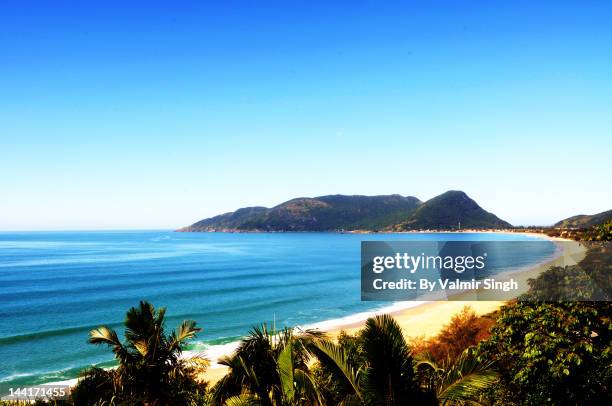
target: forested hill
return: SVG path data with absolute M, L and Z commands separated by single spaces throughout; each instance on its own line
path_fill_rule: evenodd
M 601 224 L 607 221 L 612 220 L 612 209 L 607 211 L 592 215 L 579 215 L 570 217 L 555 223 L 554 227 L 559 228 L 587 228 Z
M 403 231 L 419 229 L 454 229 L 459 227 L 466 228 L 507 228 L 511 225 L 483 209 L 462 191 L 450 191 L 422 203 L 417 197 L 396 195 L 367 196 L 355 195 L 330 195 L 311 198 L 295 198 L 272 208 L 260 207 L 248 207 L 202 220 L 178 230 L 186 232 L 213 231 L 339 231 L 343 230 L 394 231 Z

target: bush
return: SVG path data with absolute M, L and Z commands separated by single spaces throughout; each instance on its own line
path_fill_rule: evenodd
M 484 339 L 489 337 L 489 328 L 493 325 L 494 321 L 491 316 L 477 316 L 474 310 L 469 306 L 465 306 L 462 311 L 452 316 L 450 323 L 444 326 L 438 335 L 430 339 L 419 338 L 412 342 L 412 346 L 414 354 L 426 354 L 438 363 L 453 361 L 462 354 L 464 350 L 479 343 Z
M 611 307 L 609 303 L 564 302 L 558 303 L 536 303 L 518 302 L 502 307 L 497 323 L 491 330 L 492 335 L 478 347 L 480 358 L 494 361 L 501 377 L 500 391 L 491 395 L 495 398 L 512 398 L 514 403 L 525 405 L 541 405 L 545 404 L 562 405 L 603 404 L 611 404 L 610 389 L 611 384 L 612 341 Z

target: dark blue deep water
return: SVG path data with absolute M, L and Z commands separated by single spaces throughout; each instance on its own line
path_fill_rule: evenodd
M 178 233 L 167 231 L 117 232 L 58 232 L 0 233 L 0 388 L 74 378 L 80 369 L 95 364 L 107 365 L 113 356 L 109 350 L 86 344 L 89 330 L 103 323 L 119 329 L 127 309 L 145 298 L 157 306 L 167 306 L 169 327 L 173 327 L 184 319 L 195 319 L 203 329 L 194 348 L 234 341 L 245 334 L 251 326 L 263 322 L 289 326 L 309 324 L 383 307 L 390 303 L 360 302 L 360 240 L 530 240 L 528 236 L 499 234 L 383 234 L 279 233 L 266 234 Z M 555 247 L 550 242 L 537 252 L 517 253 L 509 267 L 536 263 L 551 255 Z

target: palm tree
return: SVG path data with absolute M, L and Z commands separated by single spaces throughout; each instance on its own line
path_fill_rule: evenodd
M 321 401 L 314 379 L 309 371 L 308 364 L 311 356 L 309 350 L 313 342 L 323 338 L 320 332 L 308 331 L 297 334 L 286 328 L 277 333 L 268 330 L 265 324 L 251 330 L 241 343 L 232 356 L 221 359 L 219 363 L 229 368 L 229 373 L 217 383 L 213 390 L 213 405 L 245 406 L 250 405 L 281 406 L 290 405 L 320 405 Z
M 380 315 L 366 320 L 366 325 L 359 337 L 366 360 L 362 365 L 356 365 L 349 361 L 342 348 L 336 344 L 324 341 L 314 342 L 315 354 L 324 368 L 331 373 L 335 381 L 342 383 L 344 395 L 341 402 L 347 405 L 357 404 L 374 405 L 424 405 L 434 403 L 433 398 L 421 390 L 415 378 L 414 363 L 410 349 L 397 322 L 390 315 Z
M 410 349 L 403 336 L 402 330 L 394 319 L 388 315 L 382 315 L 367 320 L 362 336 L 364 349 L 369 362 L 364 371 L 364 385 L 366 389 L 366 400 L 372 404 L 397 405 L 405 405 L 420 397 L 420 392 L 414 376 L 413 361 Z
M 95 377 L 95 382 L 106 381 L 112 385 L 114 396 L 139 403 L 153 405 L 185 403 L 191 392 L 201 389 L 194 380 L 195 372 L 206 367 L 208 361 L 200 357 L 180 358 L 187 341 L 193 338 L 200 329 L 193 320 L 187 320 L 169 334 L 164 333 L 166 308 L 155 309 L 153 305 L 145 301 L 141 301 L 139 307 L 133 307 L 127 312 L 125 322 L 125 343 L 121 342 L 116 331 L 106 326 L 102 326 L 92 330 L 89 335 L 89 342 L 98 345 L 106 345 L 111 348 L 119 365 L 116 369 L 107 371 L 96 368 L 86 372 L 85 377 Z
M 468 348 L 453 362 L 450 358 L 439 367 L 432 359 L 425 359 L 417 363 L 416 367 L 421 373 L 423 385 L 429 390 L 433 391 L 442 405 L 480 405 L 482 396 L 485 391 L 498 381 L 498 374 L 492 368 L 492 362 L 479 360 L 474 353 L 473 348 Z

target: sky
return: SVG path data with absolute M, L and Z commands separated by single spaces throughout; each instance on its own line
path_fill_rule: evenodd
M 434 1 L 422 2 L 215 2 L 123 2 L 3 1 L 0 5 L 0 230 L 137 229 L 171 229 L 245 206 L 272 206 L 294 197 L 334 194 L 403 194 L 426 200 L 447 190 L 463 190 L 483 207 L 513 224 L 549 224 L 574 214 L 591 214 L 612 208 L 612 79 L 612 3 L 605 1 L 548 2 Z

